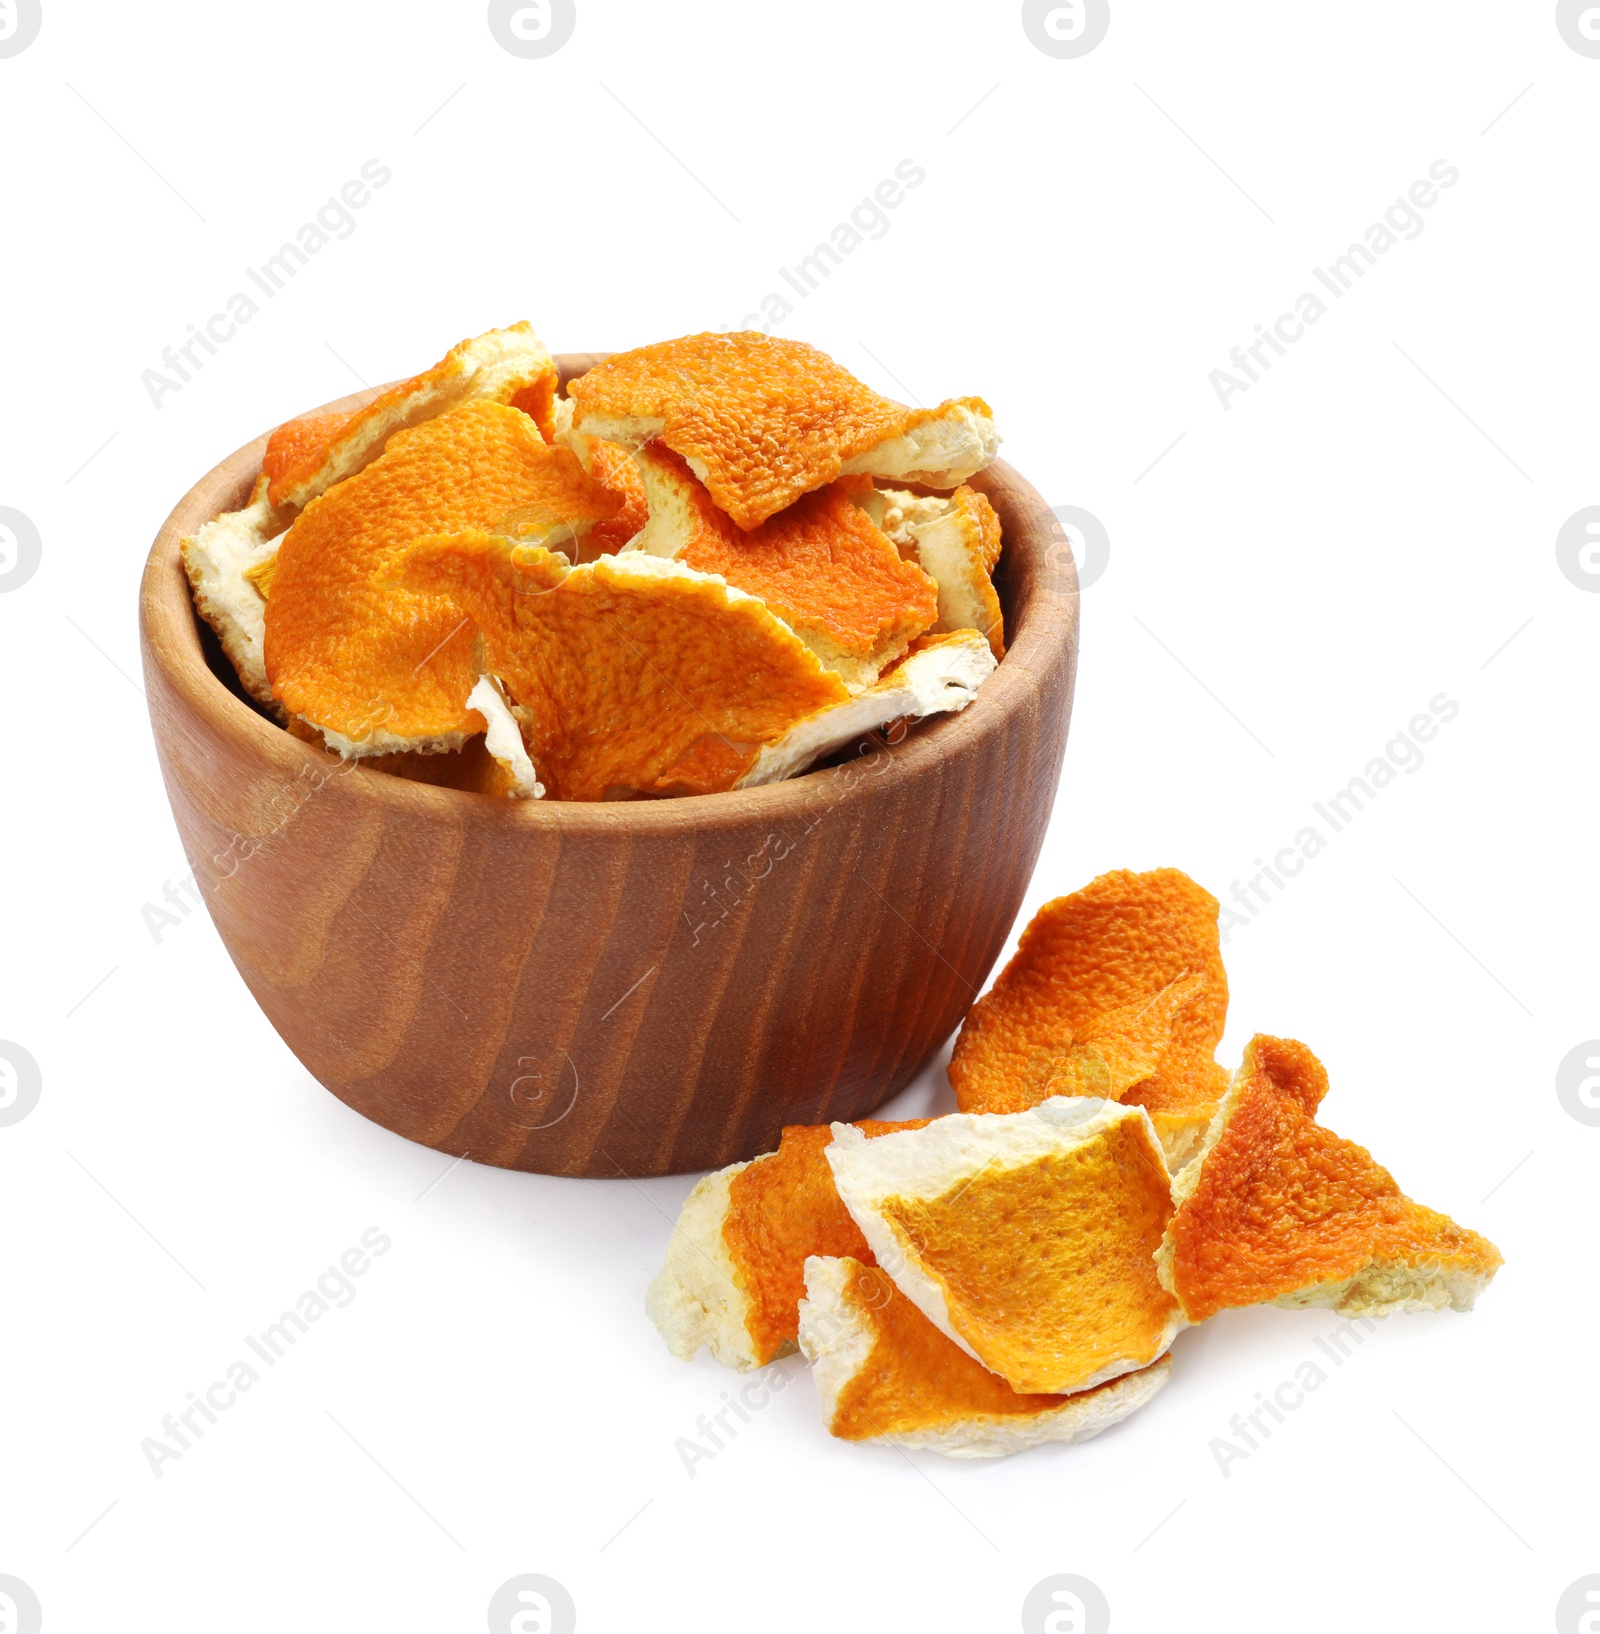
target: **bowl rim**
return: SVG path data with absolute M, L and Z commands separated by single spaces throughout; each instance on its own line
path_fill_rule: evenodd
M 829 810 L 886 783 L 897 786 L 932 773 L 941 763 L 983 742 L 1038 702 L 1041 672 L 1075 660 L 1080 610 L 1076 570 L 1065 530 L 1041 495 L 1008 464 L 996 459 L 973 483 L 1000 487 L 1028 517 L 1023 530 L 1008 529 L 1004 548 L 1027 553 L 1032 578 L 1017 623 L 1008 622 L 1006 655 L 963 711 L 934 718 L 883 754 L 888 763 L 869 777 L 849 776 L 855 763 L 835 764 L 756 788 L 651 800 L 604 802 L 508 800 L 384 774 L 339 779 L 347 792 L 399 815 L 460 821 L 471 813 L 539 831 L 643 835 L 659 830 L 742 828 L 810 816 L 821 798 Z M 166 688 L 232 746 L 288 780 L 366 768 L 295 736 L 229 690 L 207 661 L 180 551 L 181 540 L 221 513 L 259 471 L 270 431 L 235 450 L 198 480 L 170 511 L 150 548 L 140 587 L 140 640 L 145 669 L 158 672 Z M 355 412 L 391 386 L 380 384 L 301 412 L 308 414 Z M 609 354 L 557 354 L 562 386 Z

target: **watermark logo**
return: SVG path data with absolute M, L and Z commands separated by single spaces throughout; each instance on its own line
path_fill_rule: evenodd
M 576 23 L 575 0 L 489 0 L 488 26 L 496 42 L 510 54 L 529 59 L 547 57 L 559 51 L 570 39 Z
M 1556 11 L 1557 27 L 1564 41 L 1577 53 L 1593 58 L 1600 58 L 1600 5 L 1593 0 L 1558 0 Z M 1600 1634 L 1600 1624 L 1597 1624 L 1597 1634 Z
M 516 1061 L 518 1073 L 509 1086 L 508 1095 L 520 1116 L 511 1119 L 515 1126 L 530 1130 L 542 1130 L 558 1124 L 569 1114 L 576 1102 L 579 1086 L 579 1073 L 570 1055 L 564 1048 L 547 1043 L 522 1043 Z
M 1556 1622 L 1558 1634 L 1600 1634 L 1600 1574 L 1591 1574 L 1576 1580 L 1562 1595 L 1556 1607 Z
M 42 1626 L 42 1611 L 39 1601 L 30 1588 L 19 1579 L 0 1573 L 0 1634 L 38 1634 Z M 0 16 L 4 15 L 4 0 L 0 0 Z
M 1578 511 L 1563 524 L 1557 535 L 1556 550 L 1558 564 L 1564 576 L 1580 589 L 1590 592 L 1600 592 L 1600 506 L 1591 506 Z M 5 513 L 0 513 L 1 522 Z
M 572 1634 L 576 1626 L 576 1611 L 572 1596 L 555 1578 L 529 1572 L 510 1579 L 497 1590 L 489 1602 L 487 1620 L 491 1634 Z
M 15 1042 L 0 1040 L 0 1127 L 19 1123 L 29 1115 L 39 1101 L 42 1085 L 42 1074 L 37 1062 L 30 1052 Z M 0 1625 L 0 1634 L 6 1634 L 6 1630 Z
M 0 506 L 0 594 L 20 589 L 35 575 L 42 558 L 42 543 L 38 531 L 30 519 L 17 510 Z M 2 16 L 6 0 L 0 0 L 0 16 Z
M 1104 39 L 1110 24 L 1109 0 L 1023 0 L 1022 19 L 1024 31 L 1033 45 L 1045 54 L 1062 59 L 1081 57 L 1094 50 Z
M 38 35 L 42 20 L 40 0 L 0 0 L 0 59 L 17 56 L 27 49 Z M 9 1630 L 0 1625 L 0 1634 L 9 1634 Z
M 1563 1107 L 1576 1121 L 1600 1128 L 1600 1039 L 1580 1043 L 1563 1058 L 1556 1072 L 1557 1095 Z M 1600 1634 L 1600 1623 L 1596 1624 L 1595 1634 Z
M 1080 592 L 1097 582 L 1108 566 L 1110 553 L 1109 535 L 1103 524 L 1089 511 L 1073 506 L 1057 506 L 1052 508 L 1052 513 L 1065 531 L 1077 571 L 1078 587 Z
M 1022 1604 L 1021 1621 L 1024 1634 L 1106 1634 L 1110 1627 L 1110 1610 L 1106 1598 L 1096 1585 L 1084 1577 L 1071 1574 L 1056 1574 L 1041 1580 L 1029 1593 Z

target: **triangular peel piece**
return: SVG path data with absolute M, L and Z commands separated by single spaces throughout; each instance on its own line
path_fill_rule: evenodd
M 1089 1044 L 1105 1057 L 1118 1031 L 1159 1055 L 1154 1068 L 1134 1083 L 1109 1083 L 1104 1094 L 1147 1109 L 1175 1168 L 1193 1152 L 1228 1081 L 1214 1057 L 1226 1022 L 1228 988 L 1221 958 L 1216 899 L 1177 869 L 1103 874 L 1080 892 L 1048 902 L 1035 915 L 998 980 L 968 1013 L 947 1070 L 962 1111 L 1017 1111 L 1062 1090 L 1055 1083 L 1064 1051 Z
M 851 473 L 954 488 L 993 460 L 999 441 L 988 406 L 977 397 L 947 402 L 932 410 L 908 410 L 872 391 L 825 354 L 801 342 L 743 332 L 689 336 L 617 354 L 568 384 L 577 430 L 636 449 L 656 436 L 685 459 L 718 506 L 743 530 L 753 529 L 809 492 Z
M 806 1300 L 800 1305 L 799 1344 L 811 1364 L 826 1427 L 837 1437 L 965 1458 L 1001 1457 L 1044 1444 L 1082 1442 L 1122 1420 L 1147 1403 L 1168 1382 L 1171 1356 L 1086 1391 L 1069 1395 L 1018 1394 L 935 1328 L 883 1272 L 851 1258 L 811 1258 L 805 1266 Z
M 747 1371 L 794 1351 L 807 1259 L 815 1255 L 849 1255 L 870 1263 L 871 1255 L 864 1238 L 839 1199 L 824 1152 L 834 1136 L 829 1126 L 786 1127 L 777 1151 L 705 1176 L 691 1191 L 670 1238 L 664 1265 L 647 1292 L 646 1309 L 674 1356 L 689 1361 L 704 1344 L 721 1364 Z M 869 1120 L 856 1125 L 867 1138 L 924 1126 L 922 1121 L 894 1123 Z
M 1470 1309 L 1503 1260 L 1491 1243 L 1442 1214 L 1412 1202 L 1366 1150 L 1320 1126 L 1315 1117 L 1327 1087 L 1327 1074 L 1312 1052 L 1296 1041 L 1256 1036 L 1208 1131 L 1201 1152 L 1173 1187 L 1176 1208 L 1157 1257 L 1161 1280 L 1196 1323 L 1227 1307 L 1272 1303 L 1292 1308 L 1327 1307 L 1354 1318 L 1410 1310 Z
M 495 762 L 504 781 L 504 794 L 513 799 L 541 799 L 546 791 L 527 752 L 518 721 L 498 681 L 490 675 L 482 675 L 467 698 L 467 707 L 481 714 L 486 724 L 485 747 Z
M 277 711 L 262 655 L 266 601 L 251 575 L 272 559 L 295 514 L 293 510 L 274 506 L 268 497 L 267 477 L 259 478 L 246 508 L 217 517 L 181 542 L 180 550 L 198 612 L 210 623 L 249 696 Z
M 794 723 L 779 740 L 762 748 L 735 788 L 749 788 L 793 777 L 865 734 L 899 719 L 920 719 L 936 713 L 959 712 L 971 702 L 996 664 L 988 645 L 975 631 L 963 631 L 945 636 L 918 639 L 911 652 L 873 686 L 845 702 L 832 705 Z
M 269 441 L 263 462 L 273 504 L 303 506 L 338 482 L 362 469 L 381 453 L 392 436 L 476 399 L 507 404 L 528 411 L 547 440 L 552 432 L 551 406 L 558 375 L 552 356 L 527 321 L 462 341 L 428 370 L 385 391 L 365 407 L 348 416 L 319 414 L 281 425 Z
M 572 569 L 561 555 L 480 532 L 418 540 L 396 555 L 386 583 L 447 606 L 482 644 L 485 667 L 505 684 L 540 776 L 556 800 L 597 800 L 726 790 L 747 770 L 763 743 L 780 739 L 794 721 L 845 698 L 844 687 L 762 603 L 715 578 L 635 551 L 604 557 Z
M 1155 1361 L 1185 1324 L 1177 1305 L 1157 1280 L 1153 1257 L 1171 1213 L 1170 1179 L 1155 1132 L 1143 1110 L 1096 1099 L 1057 1098 L 1018 1115 L 944 1116 L 923 1129 L 866 1141 L 848 1125 L 837 1125 L 827 1153 L 838 1191 L 881 1267 L 939 1330 L 1019 1392 L 1061 1394 L 1084 1390 Z
M 905 555 L 919 564 L 938 586 L 938 614 L 935 631 L 974 629 L 986 636 L 997 660 L 1004 656 L 1004 617 L 991 577 L 1002 551 L 1001 521 L 985 495 L 964 485 L 946 498 L 922 498 L 905 491 L 872 489 L 857 494 L 856 501 Z
M 937 586 L 914 562 L 906 561 L 853 498 L 858 485 L 841 481 L 809 493 L 753 530 L 741 531 L 717 506 L 682 458 L 661 443 L 652 441 L 635 454 L 648 499 L 649 519 L 632 547 L 720 577 L 764 601 L 852 690 L 871 685 L 883 670 L 935 621 Z

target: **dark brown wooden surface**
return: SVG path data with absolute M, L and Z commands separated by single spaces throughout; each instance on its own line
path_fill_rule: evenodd
M 177 546 L 204 521 L 244 502 L 260 465 L 264 436 L 210 471 L 177 505 L 152 547 L 140 593 L 143 658 L 154 736 L 175 820 L 216 926 L 245 982 L 280 1035 L 317 1080 L 362 1114 L 416 1142 L 504 1167 L 567 1175 L 640 1176 L 715 1167 L 772 1148 L 783 1125 L 863 1117 L 907 1083 L 957 1025 L 1002 949 L 1038 855 L 1059 779 L 1076 669 L 1078 597 L 1069 545 L 1042 498 L 1003 462 L 976 479 L 1002 516 L 1006 544 L 998 579 L 1010 646 L 1006 658 L 965 712 L 925 723 L 891 749 L 868 742 L 852 760 L 769 788 L 677 800 L 597 805 L 498 801 L 354 767 L 281 731 L 213 673 L 190 602 Z M 374 395 L 364 392 L 327 407 L 353 409 Z M 564 378 L 592 360 L 563 358 Z

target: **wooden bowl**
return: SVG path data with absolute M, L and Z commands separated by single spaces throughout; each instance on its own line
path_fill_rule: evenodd
M 1046 829 L 1064 752 L 1075 675 L 1078 603 L 1071 549 L 1043 498 L 1003 463 L 975 479 L 1003 518 L 1005 549 L 997 579 L 1010 646 L 1006 658 L 965 712 L 923 723 L 892 748 L 870 739 L 854 757 L 781 784 L 709 796 L 610 804 L 511 802 L 408 781 L 347 763 L 290 735 L 250 705 L 190 602 L 178 542 L 216 514 L 242 506 L 260 469 L 265 436 L 221 462 L 182 499 L 157 536 L 142 580 L 141 642 L 153 733 L 176 824 L 215 923 L 243 979 L 284 1041 L 320 1083 L 365 1116 L 415 1142 L 503 1167 L 574 1176 L 644 1176 L 717 1167 L 773 1148 L 784 1125 L 863 1117 L 905 1085 L 951 1033 L 985 981 L 1018 911 Z M 365 391 L 326 407 L 350 412 L 376 394 Z M 597 358 L 560 359 L 566 379 Z

